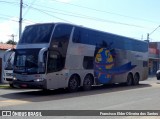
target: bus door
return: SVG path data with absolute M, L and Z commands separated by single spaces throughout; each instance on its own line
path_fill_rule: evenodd
M 48 57 L 47 70 L 47 88 L 50 89 L 62 88 L 65 87 L 65 81 L 64 83 L 65 77 L 62 69 L 64 68 L 64 62 L 63 58 L 64 59 L 61 54 L 57 51 L 49 51 Z

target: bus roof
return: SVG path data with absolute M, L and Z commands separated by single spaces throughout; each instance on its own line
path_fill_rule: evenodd
M 149 43 L 145 40 L 143 40 L 145 41 L 141 40 L 129 37 L 125 36 L 112 33 L 100 30 L 99 30 L 92 28 L 87 27 L 80 25 L 73 24 L 69 23 L 61 22 L 52 22 L 48 23 L 40 23 L 29 25 L 28 26 L 38 25 L 47 24 L 53 24 L 58 25 L 59 24 L 70 25 L 70 26 L 82 28 L 95 31 L 103 33 L 108 33 L 106 34 L 114 35 L 118 37 L 124 38 L 130 40 L 134 40 L 140 42 Z

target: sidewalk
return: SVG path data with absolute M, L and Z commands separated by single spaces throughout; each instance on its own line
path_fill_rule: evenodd
M 148 78 L 152 78 L 156 77 L 156 73 L 155 75 L 148 75 Z
M 150 75 L 149 74 L 148 79 L 156 79 L 157 81 L 156 75 Z
M 11 87 L 10 88 L 9 84 L 4 83 L 6 84 L 2 83 L 0 83 L 0 90 L 3 89 L 10 89 Z
M 0 86 L 6 86 L 4 85 L 8 86 L 7 85 L 9 86 L 9 84 L 7 83 L 0 83 Z
M 0 88 L 3 87 L 8 87 L 10 85 L 7 83 L 0 83 Z

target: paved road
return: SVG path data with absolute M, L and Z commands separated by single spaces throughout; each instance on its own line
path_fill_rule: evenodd
M 130 87 L 119 85 L 106 86 L 98 87 L 94 87 L 93 90 L 85 92 L 83 91 L 79 91 L 75 93 L 68 93 L 64 90 L 58 90 L 54 91 L 44 92 L 40 90 L 12 89 L 0 89 L 0 110 L 156 110 L 160 109 L 160 81 L 157 81 L 155 77 L 151 78 L 150 78 L 146 81 L 141 82 L 140 85 L 136 86 L 130 86 Z M 153 116 L 155 117 L 150 116 L 148 117 L 140 116 L 142 117 L 136 116 L 128 116 L 124 117 L 124 116 L 119 117 L 112 116 L 106 118 L 118 118 L 135 119 L 133 118 L 142 119 L 148 119 L 152 118 L 156 119 L 160 118 L 160 116 L 158 117 Z M 69 118 L 74 119 L 76 118 L 74 117 L 65 117 L 59 116 L 61 117 L 54 117 L 54 118 L 63 119 Z M 97 116 L 99 117 L 85 117 L 86 118 L 91 118 L 100 119 L 104 118 L 101 116 Z M 84 119 L 84 117 L 76 117 L 80 119 Z M 47 117 L 49 118 L 53 118 L 53 117 Z

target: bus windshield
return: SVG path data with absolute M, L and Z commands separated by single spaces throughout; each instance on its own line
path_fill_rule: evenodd
M 26 44 L 41 43 L 49 43 L 51 35 L 54 25 L 55 24 L 37 24 L 39 25 L 34 25 L 28 26 L 26 27 L 21 38 L 19 42 L 19 44 Z
M 24 73 L 31 74 L 38 73 L 38 54 L 40 49 L 24 49 L 26 50 L 22 49 L 18 49 L 20 50 L 16 50 L 14 64 L 14 72 L 17 73 Z

